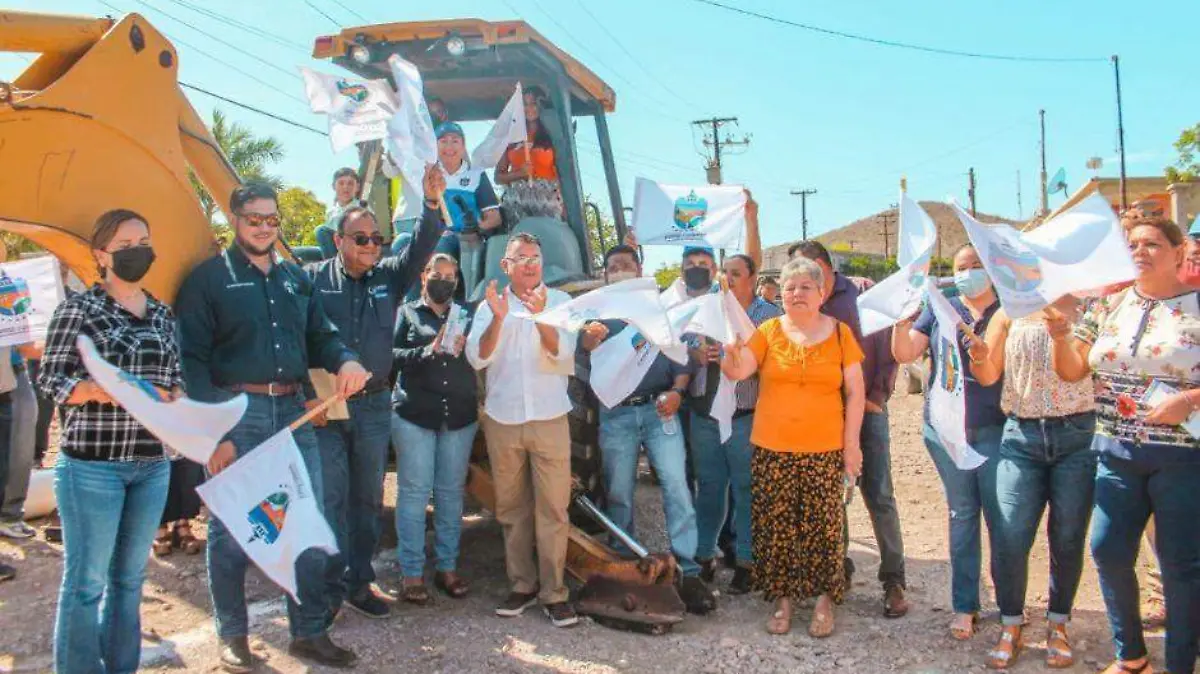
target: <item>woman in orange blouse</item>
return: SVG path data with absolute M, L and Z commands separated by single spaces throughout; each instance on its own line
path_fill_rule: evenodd
M 515 143 L 509 146 L 496 168 L 495 183 L 506 187 L 500 203 L 505 211 L 518 220 L 528 216 L 551 217 L 563 220 L 563 205 L 552 139 L 540 119 L 541 104 L 545 97 L 538 87 L 529 87 L 523 95 L 527 125 L 528 140 L 524 143 Z
M 861 474 L 862 456 L 859 439 L 866 399 L 861 363 L 864 356 L 849 327 L 820 313 L 825 279 L 820 267 L 804 257 L 787 262 L 780 274 L 784 315 L 761 323 L 747 345 L 733 344 L 722 362 L 723 373 L 737 381 L 759 372 L 760 392 L 751 437 L 754 448 L 752 463 L 752 545 L 754 560 L 751 586 L 776 604 L 766 630 L 775 635 L 790 631 L 793 602 L 818 596 L 808 633 L 817 638 L 830 636 L 834 628 L 834 605 L 842 601 L 847 586 L 842 560 L 845 476 L 852 480 Z

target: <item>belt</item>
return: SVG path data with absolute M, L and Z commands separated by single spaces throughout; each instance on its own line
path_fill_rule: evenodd
M 294 395 L 301 389 L 300 384 L 293 382 L 272 382 L 265 384 L 257 384 L 249 383 L 235 384 L 228 386 L 229 390 L 236 392 L 242 392 L 259 395 L 266 395 L 272 397 L 278 397 Z
M 0 393 L 0 404 L 9 403 L 12 401 L 12 395 L 11 391 L 7 392 Z
M 754 414 L 755 410 L 753 407 L 748 409 L 740 409 L 736 410 L 732 416 L 733 420 Z
M 654 402 L 659 394 L 658 393 L 646 394 L 628 397 L 617 406 L 630 406 L 630 407 L 643 405 L 649 403 Z
M 348 401 L 358 400 L 377 393 L 388 391 L 390 388 L 386 382 L 378 385 L 365 387 L 357 393 L 352 395 L 347 398 Z

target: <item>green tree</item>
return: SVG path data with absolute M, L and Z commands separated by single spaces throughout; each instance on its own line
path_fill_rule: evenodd
M 677 264 L 669 265 L 665 263 L 661 263 L 659 268 L 654 273 L 654 277 L 660 288 L 665 288 L 673 283 L 681 274 L 681 265 Z
M 250 128 L 229 120 L 221 110 L 213 109 L 210 131 L 224 154 L 242 180 L 257 180 L 267 182 L 280 191 L 283 185 L 280 178 L 268 172 L 269 166 L 285 157 L 282 143 L 274 137 L 257 137 Z M 207 218 L 217 229 L 221 229 L 216 219 L 218 209 L 216 200 L 190 171 L 189 176 Z M 223 200 L 229 195 L 220 195 Z
M 326 206 L 310 191 L 297 186 L 280 191 L 278 203 L 281 222 L 281 234 L 288 245 L 316 245 L 315 228 L 326 221 Z
M 1174 144 L 1178 157 L 1174 165 L 1165 168 L 1166 177 L 1171 182 L 1186 182 L 1200 179 L 1200 136 L 1200 122 L 1194 126 L 1183 130 Z

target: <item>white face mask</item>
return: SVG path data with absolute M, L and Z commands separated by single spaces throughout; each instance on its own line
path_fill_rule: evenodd
M 618 271 L 620 272 L 615 272 L 608 275 L 608 281 L 610 284 L 637 278 L 639 276 L 636 271 Z

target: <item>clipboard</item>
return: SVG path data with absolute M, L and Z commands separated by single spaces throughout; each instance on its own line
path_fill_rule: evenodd
M 336 394 L 335 376 L 324 369 L 309 369 L 309 375 L 315 390 L 317 399 L 322 400 L 328 399 Z M 345 400 L 339 399 L 328 407 L 326 411 L 327 420 L 349 420 L 348 405 Z

